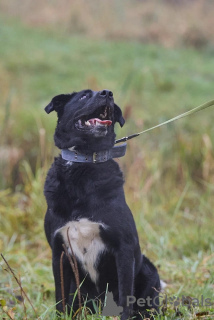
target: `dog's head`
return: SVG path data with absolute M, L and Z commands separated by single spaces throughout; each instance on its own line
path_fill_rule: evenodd
M 117 121 L 121 127 L 124 125 L 125 121 L 122 115 L 121 109 L 114 103 L 113 92 L 106 90 L 98 91 L 84 90 L 79 92 L 75 92 L 71 94 L 62 94 L 54 97 L 50 103 L 45 108 L 45 110 L 48 114 L 55 110 L 58 116 L 58 121 L 54 137 L 56 146 L 61 149 L 70 148 L 74 146 L 80 149 L 86 149 L 96 151 L 110 149 L 114 144 L 115 139 L 114 126 Z

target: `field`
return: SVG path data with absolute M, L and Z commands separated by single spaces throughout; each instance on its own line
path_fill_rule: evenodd
M 43 191 L 45 176 L 54 156 L 59 153 L 52 141 L 57 117 L 53 114 L 47 115 L 43 109 L 55 95 L 88 88 L 96 90 L 107 88 L 113 91 L 117 103 L 122 109 L 126 119 L 126 125 L 121 129 L 117 127 L 117 138 L 143 130 L 177 115 L 214 98 L 213 88 L 214 74 L 214 46 L 207 33 L 206 42 L 181 42 L 178 32 L 170 43 L 159 37 L 157 41 L 140 38 L 134 30 L 125 37 L 119 33 L 103 34 L 91 34 L 79 29 L 76 21 L 74 33 L 68 33 L 68 18 L 60 28 L 52 27 L 50 20 L 46 26 L 43 20 L 37 23 L 26 14 L 26 19 L 19 11 L 15 17 L 8 2 L 8 7 L 4 8 L 1 1 L 0 4 L 5 11 L 0 17 L 0 144 L 0 250 L 20 281 L 36 311 L 37 316 L 25 298 L 25 307 L 20 289 L 4 261 L 0 259 L 0 319 L 55 319 L 54 287 L 51 266 L 51 253 L 44 235 L 43 224 L 46 207 Z M 156 319 L 214 319 L 214 239 L 213 235 L 214 179 L 214 136 L 213 121 L 214 107 L 145 134 L 128 142 L 127 155 L 118 161 L 124 172 L 126 198 L 135 218 L 142 250 L 157 266 L 161 277 L 167 284 L 163 295 L 170 299 L 189 297 L 200 301 L 193 306 L 181 306 L 177 309 L 169 302 L 162 315 Z M 211 30 L 211 21 L 208 15 L 204 28 Z M 202 299 L 210 299 L 209 307 L 202 303 Z M 88 319 L 99 319 L 95 315 Z M 76 14 L 80 18 L 79 8 Z

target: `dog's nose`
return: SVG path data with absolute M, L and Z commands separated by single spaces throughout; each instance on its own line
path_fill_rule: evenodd
M 112 98 L 113 97 L 113 93 L 111 91 L 107 90 L 102 90 L 101 92 L 100 90 L 100 95 L 103 97 L 107 97 Z

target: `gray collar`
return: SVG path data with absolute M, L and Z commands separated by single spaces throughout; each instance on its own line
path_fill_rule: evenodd
M 113 158 L 117 158 L 121 157 L 125 155 L 126 149 L 127 144 L 125 143 L 120 145 L 119 145 L 112 148 L 108 150 L 103 151 L 86 153 L 82 152 L 81 153 L 77 150 L 62 149 L 62 150 L 61 154 L 63 159 L 68 161 L 70 162 L 91 163 L 99 163 L 107 161 Z

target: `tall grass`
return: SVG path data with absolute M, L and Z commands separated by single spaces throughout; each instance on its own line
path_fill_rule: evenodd
M 20 2 L 13 0 L 4 1 L 0 0 L 0 10 L 5 14 L 20 19 L 30 26 L 43 27 L 53 30 L 63 32 L 69 36 L 74 34 L 85 35 L 97 38 L 116 40 L 136 40 L 145 43 L 157 43 L 167 47 L 182 46 L 191 46 L 200 49 L 209 44 L 213 45 L 213 19 L 214 5 L 213 1 L 195 0 L 178 1 L 172 0 L 152 0 L 148 1 L 128 0 L 113 0 L 103 1 L 95 0 L 91 1 L 81 0 L 68 0 L 42 1 L 24 0 Z

